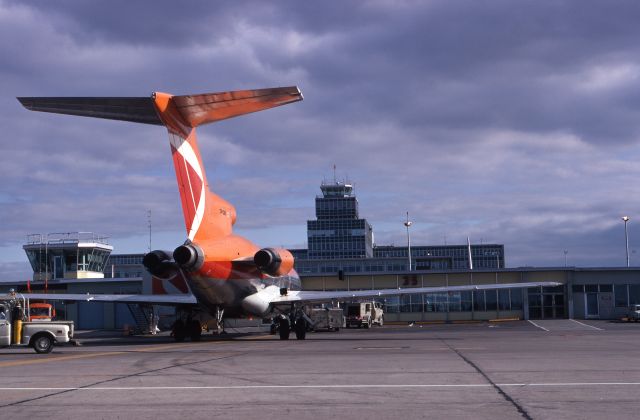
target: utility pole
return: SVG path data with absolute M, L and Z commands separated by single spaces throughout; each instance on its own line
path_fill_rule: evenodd
M 412 271 L 411 250 L 410 235 L 409 228 L 412 224 L 412 223 L 409 219 L 409 214 L 407 211 L 406 216 L 406 221 L 404 222 L 404 226 L 406 226 L 407 234 L 408 254 L 408 265 L 409 271 Z

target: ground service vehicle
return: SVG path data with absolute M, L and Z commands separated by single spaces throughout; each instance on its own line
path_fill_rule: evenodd
M 26 321 L 29 308 L 28 300 L 19 298 L 15 295 L 8 295 L 4 296 L 0 296 L 0 347 L 17 346 L 26 346 L 31 347 L 38 353 L 49 353 L 52 349 L 54 343 L 67 343 L 72 339 L 74 331 L 74 325 L 72 321 L 38 321 L 32 322 Z
M 382 305 L 381 303 L 373 301 L 364 302 L 350 303 L 346 305 L 346 313 L 347 317 L 346 324 L 347 328 L 354 326 L 359 327 L 370 328 L 373 324 L 377 324 L 381 326 L 384 324 L 384 315 Z
M 630 306 L 628 312 L 627 317 L 629 321 L 633 321 L 637 322 L 640 318 L 640 304 L 635 304 Z
M 315 308 L 311 310 L 310 317 L 312 321 L 311 328 L 315 331 L 323 330 L 334 331 L 339 331 L 340 328 L 344 326 L 344 316 L 342 308 Z

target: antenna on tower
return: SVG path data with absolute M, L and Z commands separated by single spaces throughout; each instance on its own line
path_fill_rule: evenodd
M 337 183 L 336 174 L 336 165 L 334 162 L 333 167 L 333 172 L 334 184 Z
M 151 219 L 151 210 L 148 210 L 147 213 L 148 222 L 149 236 L 149 251 L 150 253 L 152 248 L 151 243 L 152 226 Z

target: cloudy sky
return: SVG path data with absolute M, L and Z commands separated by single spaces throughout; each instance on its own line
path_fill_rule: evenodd
M 299 85 L 306 99 L 302 102 L 203 127 L 198 136 L 211 187 L 237 206 L 238 231 L 262 245 L 306 247 L 306 220 L 314 218 L 314 198 L 323 179 L 332 180 L 335 163 L 338 178 L 354 182 L 362 215 L 372 223 L 377 244 L 403 244 L 405 211 L 413 218 L 412 241 L 417 244 L 471 243 L 504 243 L 508 266 L 564 266 L 564 249 L 570 266 L 622 266 L 625 262 L 623 215 L 628 215 L 632 265 L 640 265 L 640 73 L 640 4 L 634 1 L 361 1 L 357 2 L 245 1 L 138 2 L 18 1 L 0 0 L 0 121 L 2 125 L 0 164 L 0 279 L 21 280 L 31 275 L 21 246 L 29 233 L 91 231 L 109 235 L 116 252 L 146 252 L 148 245 L 147 210 L 152 209 L 152 248 L 172 249 L 186 238 L 166 132 L 160 127 L 28 112 L 14 99 L 18 96 L 145 96 L 155 91 L 185 94 L 278 86 Z

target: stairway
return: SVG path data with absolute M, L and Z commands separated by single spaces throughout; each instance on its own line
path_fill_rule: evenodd
M 149 332 L 152 307 L 147 305 L 135 304 L 126 304 L 135 322 L 134 334 L 146 334 Z

